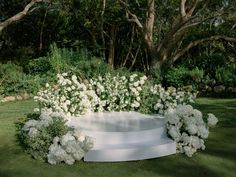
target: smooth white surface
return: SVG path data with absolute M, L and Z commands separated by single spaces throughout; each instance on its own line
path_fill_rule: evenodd
M 160 116 L 156 115 L 154 116 L 146 115 L 136 112 L 111 112 L 107 113 L 93 113 L 77 117 L 72 118 L 68 125 L 72 127 L 79 128 L 83 130 L 85 134 L 95 138 L 95 143 L 93 148 L 89 152 L 85 154 L 84 160 L 87 161 L 105 162 L 139 160 L 153 158 L 172 154 L 176 153 L 176 143 L 167 137 L 166 133 L 165 120 Z
M 162 127 L 164 124 L 163 117 L 162 117 L 158 115 L 147 115 L 136 112 L 105 112 L 103 113 L 91 113 L 77 117 L 71 118 L 70 122 L 69 123 L 70 126 L 74 126 L 78 128 L 82 128 L 84 130 L 98 131 L 107 132 L 119 132 L 134 131 L 147 130 L 154 129 L 158 127 Z

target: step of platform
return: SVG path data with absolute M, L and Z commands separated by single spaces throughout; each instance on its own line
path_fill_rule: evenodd
M 136 143 L 155 142 L 156 142 L 161 139 L 167 137 L 166 131 L 166 127 L 158 127 L 158 128 L 147 130 L 140 131 L 120 132 L 108 132 L 90 131 L 84 130 L 84 133 L 89 136 L 93 137 L 95 140 L 94 148 L 111 144 L 117 144 Z
M 71 119 L 67 124 L 68 126 L 81 129 L 85 134 L 94 138 L 95 140 L 94 147 L 90 151 L 85 154 L 84 159 L 85 161 L 104 162 L 130 161 L 147 159 L 160 157 L 177 153 L 176 152 L 176 143 L 167 137 L 165 121 L 162 116 L 156 115 L 147 115 L 136 112 L 106 112 L 104 113 L 92 113 L 78 117 L 71 118 Z
M 86 153 L 84 157 L 84 161 L 103 162 L 111 162 L 126 161 L 130 161 L 147 159 L 165 156 L 173 154 L 177 153 L 176 152 L 176 143 L 172 140 L 168 138 L 164 138 L 162 139 L 157 140 L 159 141 L 140 142 L 132 143 L 116 144 L 112 144 L 104 146 L 93 148 L 87 153 Z

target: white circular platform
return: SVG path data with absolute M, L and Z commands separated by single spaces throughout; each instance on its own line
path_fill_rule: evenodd
M 175 142 L 171 140 L 167 137 L 166 132 L 165 122 L 162 116 L 154 115 L 147 115 L 136 112 L 109 112 L 105 113 L 92 113 L 78 117 L 72 117 L 68 125 L 75 128 L 79 128 L 83 130 L 85 134 L 94 138 L 95 138 L 95 144 L 93 148 L 85 155 L 84 160 L 87 161 L 97 161 L 101 162 L 116 161 L 125 161 L 146 159 L 158 157 L 172 154 L 176 153 L 176 146 Z

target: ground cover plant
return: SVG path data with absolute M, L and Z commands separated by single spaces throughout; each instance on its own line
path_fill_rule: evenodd
M 31 112 L 36 105 L 32 100 L 17 102 L 1 103 L 0 106 L 0 158 L 0 176 L 5 177 L 21 177 L 54 176 L 61 177 L 72 176 L 91 177 L 95 176 L 110 177 L 129 176 L 133 177 L 138 176 L 150 177 L 159 176 L 202 176 L 209 177 L 214 176 L 218 177 L 227 176 L 234 176 L 236 173 L 235 167 L 236 161 L 236 156 L 235 152 L 236 146 L 235 136 L 236 126 L 236 121 L 235 117 L 236 113 L 236 99 L 217 99 L 201 98 L 197 100 L 196 107 L 204 113 L 212 112 L 219 118 L 219 122 L 215 128 L 211 131 L 208 139 L 206 142 L 206 150 L 202 152 L 198 152 L 194 157 L 190 158 L 180 154 L 154 159 L 131 162 L 109 163 L 86 163 L 82 161 L 78 162 L 71 166 L 64 164 L 53 166 L 43 162 L 35 160 L 25 153 L 16 142 L 15 131 L 15 127 L 14 123 L 27 114 Z

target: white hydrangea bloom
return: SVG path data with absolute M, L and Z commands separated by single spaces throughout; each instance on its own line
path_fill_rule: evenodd
M 174 126 L 170 126 L 168 133 L 169 133 L 169 134 L 174 140 L 179 141 L 179 140 L 181 137 L 181 135 L 179 129 Z
M 205 125 L 202 125 L 198 127 L 198 134 L 201 138 L 206 139 L 208 137 L 209 133 L 209 132 Z
M 207 138 L 209 134 L 209 130 L 208 130 L 211 125 L 215 125 L 216 122 L 217 124 L 217 119 L 214 115 L 210 114 L 208 114 L 208 118 L 213 120 L 208 120 L 207 124 L 204 122 L 202 114 L 199 110 L 193 109 L 192 106 L 188 105 L 179 105 L 174 109 L 170 111 L 169 112 L 170 108 L 164 115 L 167 122 L 168 135 L 169 134 L 177 143 L 177 152 L 184 153 L 188 156 L 190 157 L 199 149 L 205 150 L 204 139 L 206 139 Z M 210 124 L 208 123 L 211 122 Z
M 77 160 L 81 160 L 86 152 L 93 147 L 94 143 L 94 139 L 91 138 L 83 134 L 84 133 L 80 130 L 75 129 L 77 130 L 71 131 L 70 131 L 66 134 L 61 137 L 62 138 L 56 137 L 54 138 L 53 143 L 49 148 L 49 152 L 47 156 L 49 164 L 55 164 L 59 163 L 64 162 L 70 165 L 71 165 Z M 83 137 L 84 135 L 84 140 L 82 142 L 80 138 Z
M 192 156 L 196 151 L 196 149 L 189 146 L 184 146 L 183 148 L 184 152 L 188 157 L 192 157 Z
M 218 120 L 215 116 L 214 114 L 210 113 L 208 115 L 207 121 L 207 125 L 210 127 L 215 126 L 217 124 Z
M 75 139 L 74 135 L 73 137 L 71 133 L 72 132 L 68 132 L 68 133 L 62 136 L 60 140 L 60 143 L 62 146 L 66 146 L 69 141 L 74 141 Z
M 196 134 L 198 131 L 198 127 L 194 124 L 190 124 L 186 126 L 186 130 L 192 135 Z

